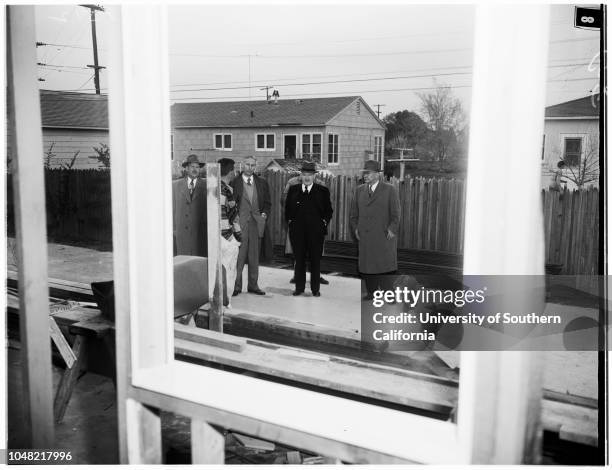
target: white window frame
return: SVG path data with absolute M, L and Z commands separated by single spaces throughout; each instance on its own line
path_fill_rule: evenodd
M 163 409 L 351 462 L 417 462 L 434 464 L 519 463 L 525 453 L 525 420 L 534 414 L 527 401 L 533 356 L 520 352 L 462 352 L 457 425 L 312 391 L 174 360 L 173 336 L 172 221 L 170 166 L 166 164 L 170 141 L 168 60 L 166 7 L 155 5 L 109 6 L 113 19 L 109 59 L 109 104 L 111 145 L 118 161 L 111 167 L 115 285 L 120 453 L 122 463 L 160 463 L 160 419 L 153 409 Z M 474 74 L 479 81 L 473 92 L 470 155 L 468 177 L 476 178 L 467 188 L 465 274 L 543 273 L 543 242 L 528 250 L 542 225 L 539 201 L 539 153 L 546 74 L 546 46 L 548 39 L 548 6 L 532 6 L 528 18 L 520 7 L 477 7 Z M 489 197 L 492 186 L 502 195 L 516 186 L 513 178 L 498 174 L 501 168 L 507 168 L 506 175 L 515 175 L 514 168 L 535 177 L 526 180 L 522 193 L 529 195 L 509 207 L 521 215 L 500 213 L 500 199 Z M 503 64 L 524 63 L 530 66 L 530 74 L 507 76 L 507 65 L 490 66 L 489 61 L 502 51 L 506 51 Z M 509 146 L 491 158 L 490 148 L 499 149 L 499 132 L 511 140 L 527 136 L 518 153 Z M 492 234 L 491 214 L 510 220 L 502 238 Z M 498 96 L 499 80 L 512 80 L 511 91 Z M 146 167 L 127 156 L 142 152 L 149 156 Z M 523 98 L 517 112 L 499 113 L 499 109 L 512 110 L 516 98 Z M 514 30 L 519 23 L 523 34 L 516 43 Z M 511 248 L 519 256 L 498 256 Z M 503 121 L 489 124 L 492 113 Z M 145 112 L 149 119 L 138 119 Z
M 340 164 L 340 145 L 339 134 L 337 133 L 328 133 L 327 136 L 327 162 L 328 166 L 339 166 Z M 337 152 L 335 153 L 336 157 L 336 161 L 330 161 L 329 144 L 329 138 L 331 137 L 335 137 L 337 141 L 336 146 L 337 144 Z
M 589 143 L 588 141 L 589 135 L 586 133 L 561 133 L 559 136 L 559 141 L 561 157 L 565 161 L 565 139 L 581 139 L 581 152 L 579 161 L 577 167 L 584 161 L 585 155 L 585 151 Z
M 275 133 L 255 133 L 254 136 L 254 142 L 255 150 L 261 152 L 272 152 L 276 151 L 276 144 L 277 140 L 276 135 Z M 274 139 L 274 147 L 272 148 L 267 148 L 267 137 L 271 135 Z M 257 140 L 258 136 L 264 136 L 264 148 L 258 148 L 258 144 Z
M 233 134 L 231 133 L 214 133 L 213 136 L 213 147 L 215 150 L 224 151 L 232 151 L 233 149 Z M 231 146 L 229 147 L 225 147 L 225 136 L 229 135 L 231 139 Z M 221 136 L 222 140 L 222 145 L 221 147 L 217 147 L 216 142 L 216 138 L 217 136 Z
M 305 132 L 300 134 L 300 154 L 301 158 L 304 158 L 303 148 L 304 142 L 303 142 L 305 134 L 310 136 L 310 150 L 309 154 L 312 155 L 313 141 L 313 136 L 318 134 L 321 138 L 321 149 L 320 158 L 319 162 L 321 163 L 323 159 L 323 133 L 319 132 Z
M 383 151 L 384 153 L 383 144 L 383 136 L 374 136 L 374 159 L 380 162 L 383 158 Z M 379 138 L 380 144 L 381 145 L 377 145 L 377 141 Z

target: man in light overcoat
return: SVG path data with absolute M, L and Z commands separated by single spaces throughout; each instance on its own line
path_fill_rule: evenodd
M 397 236 L 399 231 L 400 205 L 398 194 L 394 186 L 381 180 L 380 164 L 374 160 L 367 160 L 363 169 L 365 184 L 358 186 L 350 211 L 350 220 L 351 230 L 359 245 L 359 271 L 366 283 L 367 292 L 370 299 L 373 293 L 380 285 L 377 275 L 388 275 L 397 273 Z
M 186 170 L 186 177 L 173 182 L 173 228 L 175 255 L 188 255 L 205 257 L 207 253 L 207 201 L 206 180 L 199 177 L 200 169 L 205 165 L 199 161 L 198 156 L 193 154 L 188 156 L 182 165 Z

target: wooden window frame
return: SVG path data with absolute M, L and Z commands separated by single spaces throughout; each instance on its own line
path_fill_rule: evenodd
M 277 140 L 276 135 L 275 133 L 255 133 L 254 138 L 255 147 L 255 151 L 262 152 L 272 152 L 276 151 L 276 144 Z M 268 148 L 267 145 L 267 137 L 271 135 L 274 139 L 274 147 L 272 148 Z M 264 136 L 264 148 L 260 148 L 259 149 L 257 140 L 258 136 Z
M 319 132 L 304 132 L 300 134 L 300 152 L 301 158 L 304 158 L 303 148 L 304 142 L 304 136 L 306 135 L 310 136 L 310 151 L 309 153 L 311 161 L 313 153 L 312 151 L 314 146 L 313 139 L 314 135 L 319 135 L 321 139 L 321 144 L 320 142 L 321 150 L 319 157 L 319 163 L 322 163 L 323 159 L 323 133 Z
M 340 164 L 340 160 L 339 156 L 340 154 L 339 149 L 340 151 L 339 142 L 339 134 L 337 133 L 328 133 L 327 136 L 328 136 L 328 140 L 327 145 L 328 145 L 327 154 L 327 162 L 328 166 L 339 166 Z M 330 155 L 336 155 L 336 161 L 330 161 L 330 157 L 329 146 L 330 145 L 329 138 L 331 137 L 335 137 L 336 139 L 337 152 Z
M 374 159 L 382 163 L 384 150 L 383 145 L 383 136 L 374 136 Z M 377 140 L 379 139 L 380 141 L 380 145 L 377 145 Z
M 521 463 L 530 453 L 525 441 L 539 415 L 533 404 L 539 401 L 532 371 L 536 363 L 532 354 L 521 352 L 462 352 L 457 425 L 334 396 L 174 360 L 173 339 L 172 237 L 171 174 L 166 158 L 170 143 L 170 113 L 166 8 L 162 6 L 125 5 L 108 7 L 111 19 L 109 79 L 109 105 L 111 144 L 117 158 L 111 168 L 116 317 L 117 377 L 121 463 L 161 463 L 161 409 L 192 417 L 192 436 L 202 436 L 192 441 L 193 455 L 201 457 L 211 429 L 207 422 L 351 462 L 384 463 L 418 462 L 434 464 Z M 538 118 L 544 107 L 546 47 L 548 40 L 548 6 L 532 6 L 527 18 L 520 7 L 477 6 L 474 73 L 477 84 L 473 97 L 468 188 L 464 269 L 467 274 L 543 273 L 543 243 L 519 256 L 501 257 L 505 250 L 529 246 L 542 223 L 539 204 L 539 145 L 544 123 Z M 503 237 L 483 236 L 494 229 L 487 216 L 500 213 L 499 199 L 486 196 L 489 189 L 512 188 L 516 185 L 493 165 L 489 148 L 499 149 L 497 133 L 491 131 L 490 118 L 501 109 L 509 110 L 494 123 L 509 138 L 526 142 L 516 154 L 509 148 L 500 150 L 494 161 L 512 166 L 504 173 L 511 175 L 515 166 L 527 175 L 522 194 L 532 195 L 513 203 L 512 210 L 519 212 L 525 226 L 507 227 Z M 505 69 L 516 61 L 530 66 L 530 74 L 508 76 Z M 499 81 L 512 80 L 512 91 L 499 95 Z M 130 156 L 140 152 L 149 156 L 146 167 Z M 501 55 L 505 65 L 488 63 Z M 526 98 L 517 109 L 512 106 L 517 98 Z M 520 23 L 522 35 L 513 34 Z M 218 464 L 222 456 L 215 450 Z
M 585 157 L 585 150 L 588 144 L 588 135 L 584 133 L 580 134 L 576 133 L 569 134 L 565 133 L 560 135 L 561 153 L 563 161 L 566 161 L 566 166 L 575 168 L 580 166 L 583 161 Z M 581 143 L 580 154 L 577 161 L 574 165 L 569 165 L 566 160 L 566 143 L 568 139 L 576 140 L 580 139 Z
M 215 150 L 224 151 L 232 151 L 233 149 L 233 134 L 231 133 L 214 133 L 213 136 L 213 147 Z M 225 137 L 229 135 L 231 139 L 231 146 L 229 147 L 225 147 Z M 221 136 L 222 140 L 222 145 L 221 147 L 217 147 L 216 142 L 216 138 L 217 136 Z

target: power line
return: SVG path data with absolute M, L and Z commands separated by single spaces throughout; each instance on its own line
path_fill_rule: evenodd
M 419 69 L 413 70 L 378 72 L 374 72 L 359 74 L 343 74 L 305 77 L 279 78 L 261 80 L 253 83 L 251 87 L 260 87 L 265 83 L 276 82 L 284 80 L 300 80 L 306 78 L 326 78 L 345 77 L 371 75 L 386 73 L 388 74 L 395 73 L 400 73 L 426 71 L 451 70 L 458 69 L 472 69 L 471 65 L 453 66 L 434 68 Z M 188 83 L 173 85 L 173 87 L 204 86 L 211 85 L 223 85 L 240 84 L 249 83 L 246 81 L 237 81 L 235 82 L 220 82 L 198 83 L 186 84 Z M 547 66 L 550 68 L 560 68 L 574 66 L 589 65 L 588 61 L 583 63 L 561 64 Z M 396 79 L 401 77 L 372 77 L 370 80 Z M 226 88 L 204 89 L 207 91 L 226 89 L 238 89 L 247 87 L 230 87 Z M 287 83 L 282 86 L 300 85 L 299 84 Z M 321 83 L 336 83 L 336 81 L 331 82 L 318 82 Z M 183 90 L 186 91 L 202 91 L 200 90 Z M 463 72 L 463 74 L 468 74 L 472 72 Z M 427 74 L 426 76 L 430 76 L 434 74 Z M 183 91 L 174 89 L 177 92 Z M 440 76 L 445 74 L 435 74 Z

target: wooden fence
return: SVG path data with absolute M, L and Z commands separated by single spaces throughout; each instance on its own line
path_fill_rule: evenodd
M 398 242 L 399 248 L 427 250 L 460 254 L 463 250 L 465 185 L 463 180 L 424 178 L 409 178 L 403 182 L 393 181 L 400 195 L 401 217 Z M 51 238 L 57 240 L 112 243 L 112 226 L 110 196 L 110 175 L 108 171 L 50 169 L 45 171 L 48 231 Z M 563 265 L 561 274 L 596 274 L 599 254 L 599 192 L 596 188 L 577 191 L 542 191 L 544 214 L 547 263 Z M 322 181 L 330 190 L 334 213 L 329 228 L 329 240 L 351 241 L 349 222 L 350 205 L 358 183 L 357 177 L 329 176 Z M 278 172 L 268 172 L 264 176 L 269 183 L 272 201 L 272 211 L 269 220 L 274 245 L 284 245 L 286 235 L 281 198 L 289 175 Z M 12 182 L 10 176 L 7 180 L 7 209 L 9 234 L 12 226 Z

